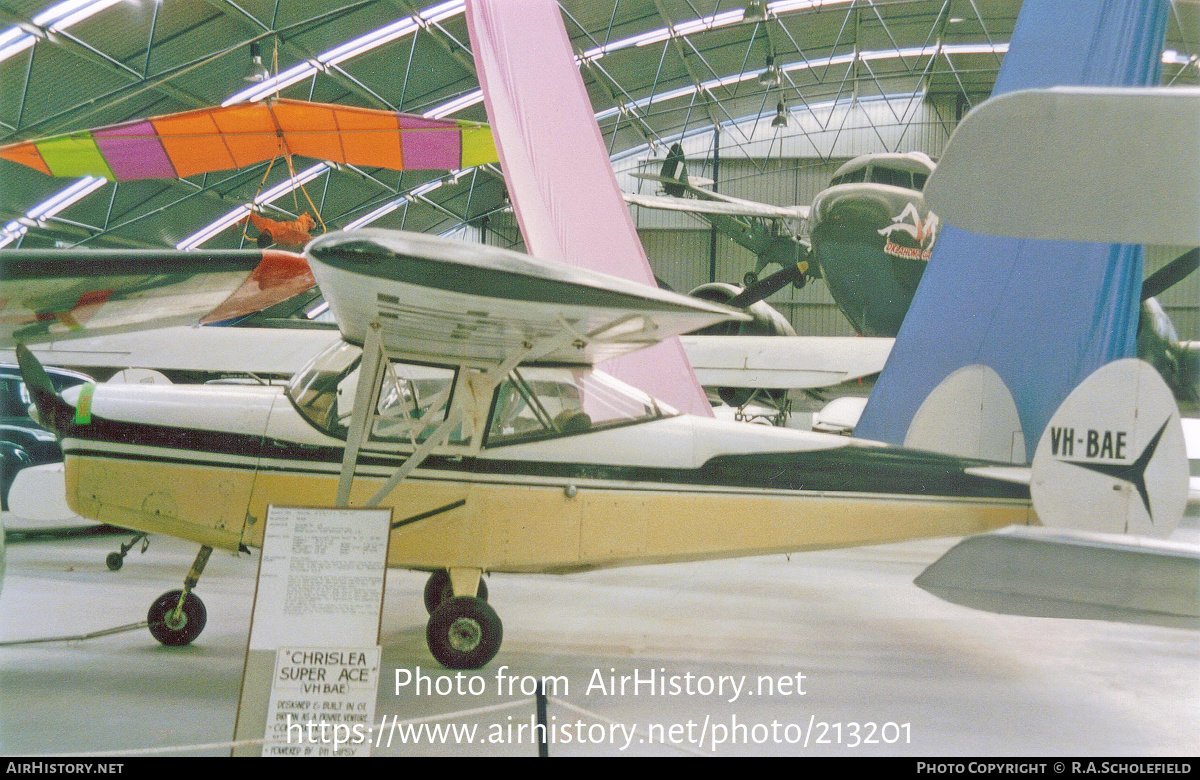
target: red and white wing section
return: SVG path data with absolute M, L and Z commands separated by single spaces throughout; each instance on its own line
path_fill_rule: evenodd
M 651 346 L 676 335 L 729 319 L 744 320 L 750 317 L 738 310 L 563 263 L 541 261 L 523 254 L 485 245 L 469 244 L 423 234 L 383 230 L 367 230 L 322 236 L 306 248 L 310 264 L 345 339 L 363 345 L 372 322 L 380 325 L 383 349 L 394 356 L 421 361 L 495 366 L 538 344 L 548 345 L 549 351 L 539 351 L 538 362 L 593 364 Z
M 172 325 L 217 322 L 241 317 L 281 302 L 312 287 L 315 281 L 302 255 L 280 251 L 239 250 L 200 252 L 169 250 L 7 250 L 0 253 L 0 347 L 119 332 Z

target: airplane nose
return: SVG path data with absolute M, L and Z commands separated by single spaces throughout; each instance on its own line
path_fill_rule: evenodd
M 899 212 L 887 198 L 871 192 L 852 191 L 844 193 L 836 193 L 819 201 L 814 209 L 817 222 L 830 225 L 863 224 L 885 226 L 890 222 L 894 214 Z

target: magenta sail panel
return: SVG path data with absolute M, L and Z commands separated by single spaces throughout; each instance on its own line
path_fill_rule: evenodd
M 141 121 L 132 123 L 94 130 L 91 135 L 118 181 L 159 178 L 176 178 L 176 173 L 150 121 Z
M 455 170 L 461 167 L 461 134 L 457 125 L 443 121 L 403 116 L 400 120 L 401 132 L 401 145 L 405 169 L 413 170 L 425 170 L 434 169 Z

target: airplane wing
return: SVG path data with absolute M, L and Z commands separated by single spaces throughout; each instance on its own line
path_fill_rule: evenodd
M 768 336 L 682 336 L 681 341 L 700 382 L 704 387 L 727 387 L 769 389 L 808 389 L 826 387 L 873 375 L 882 370 L 894 341 L 887 338 Z
M 176 326 L 65 340 L 29 346 L 35 356 L 46 365 L 67 366 L 85 370 L 92 368 L 141 368 L 159 371 L 181 371 L 220 374 L 292 375 L 314 356 L 341 337 L 333 327 L 292 327 L 285 321 L 270 327 L 214 327 Z M 14 351 L 0 349 L 0 362 L 16 362 Z
M 31 343 L 172 325 L 222 321 L 244 316 L 310 289 L 315 281 L 303 256 L 289 252 L 266 250 L 189 252 L 174 250 L 6 250 L 0 253 L 0 347 L 12 347 L 16 342 Z
M 653 196 L 628 193 L 623 193 L 625 201 L 642 207 L 691 213 L 712 214 L 798 221 L 807 219 L 809 212 L 809 206 L 795 206 L 791 207 L 777 206 L 738 199 L 734 201 L 718 200 L 705 200 L 667 196 Z
M 1088 533 L 1014 526 L 1003 531 L 967 537 L 918 575 L 915 584 L 938 597 L 957 604 L 994 613 L 1080 619 L 1095 619 L 1193 629 L 1200 628 L 1200 548 L 1192 544 L 1123 535 Z
M 961 121 L 925 188 L 926 199 L 943 221 L 977 232 L 1017 237 L 1188 246 L 1200 243 L 1200 156 L 1197 152 L 1196 128 L 1200 126 L 1200 88 L 1055 87 L 1017 91 L 984 101 Z
M 417 360 L 458 361 L 495 366 L 523 350 L 542 348 L 538 361 L 584 365 L 600 362 L 727 319 L 744 320 L 750 316 L 738 310 L 563 263 L 540 261 L 523 254 L 484 245 L 470 245 L 421 234 L 382 230 L 367 230 L 323 235 L 306 249 L 313 271 L 346 340 L 364 344 L 370 322 L 380 322 L 383 347 L 391 354 Z

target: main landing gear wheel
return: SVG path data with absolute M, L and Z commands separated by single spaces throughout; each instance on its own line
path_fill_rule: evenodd
M 440 604 L 453 597 L 453 593 L 449 573 L 443 569 L 432 573 L 426 583 L 423 596 L 427 613 L 432 614 Z M 481 577 L 478 584 L 477 597 L 486 602 L 488 598 L 488 592 L 486 584 Z
M 460 596 L 447 599 L 433 611 L 427 625 L 427 644 L 434 658 L 446 667 L 454 669 L 474 669 L 482 667 L 492 659 L 498 651 L 502 640 L 502 623 L 495 611 L 483 599 L 467 596 Z
M 180 611 L 176 611 L 183 590 L 174 590 L 163 594 L 151 606 L 147 615 L 150 631 L 156 640 L 167 646 L 183 646 L 189 644 L 202 632 L 207 620 L 207 612 L 202 600 L 193 593 L 188 593 Z
M 203 603 L 193 592 L 212 552 L 212 547 L 202 546 L 184 582 L 184 589 L 167 592 L 158 598 L 149 609 L 147 619 L 152 636 L 164 646 L 181 646 L 189 644 L 202 632 L 207 620 L 207 613 Z

